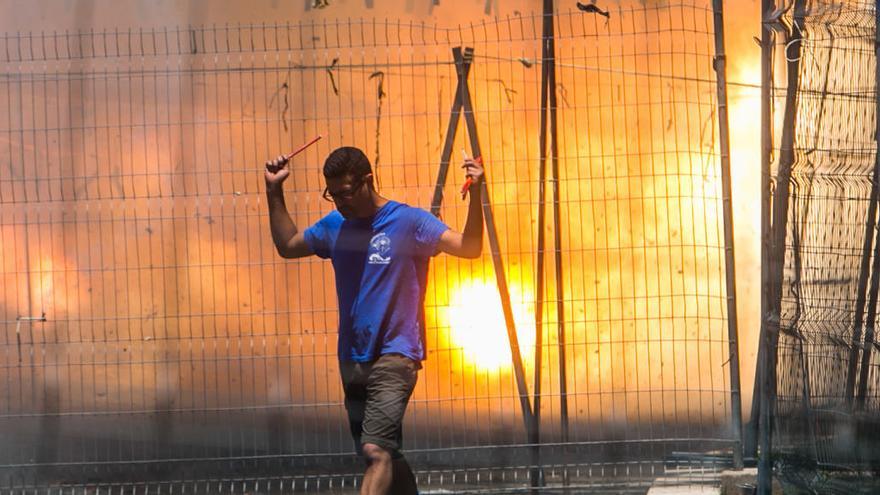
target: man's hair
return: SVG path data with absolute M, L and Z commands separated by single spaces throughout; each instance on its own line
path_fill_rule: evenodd
M 327 178 L 339 178 L 350 174 L 354 179 L 359 179 L 372 172 L 371 165 L 368 158 L 360 149 L 353 147 L 340 147 L 333 151 L 326 159 L 323 168 L 323 175 Z

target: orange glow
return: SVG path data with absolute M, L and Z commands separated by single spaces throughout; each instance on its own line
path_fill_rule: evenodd
M 761 113 L 761 95 L 759 87 L 731 87 L 729 120 L 731 149 L 731 174 L 734 202 L 733 223 L 735 227 L 736 273 L 739 323 L 740 363 L 744 410 L 748 411 L 751 400 L 756 366 L 758 337 L 757 330 L 760 326 L 761 300 L 760 274 L 761 196 L 761 141 L 759 117 Z M 741 60 L 728 80 L 756 85 L 761 84 L 761 69 L 758 51 L 746 36 L 739 36 L 745 40 L 740 45 Z M 777 118 L 781 118 L 782 112 L 777 112 Z
M 136 375 L 117 375 L 111 365 L 95 379 L 95 389 L 116 390 L 106 404 L 147 404 L 158 395 L 165 402 L 177 392 L 182 407 L 255 403 L 311 405 L 342 400 L 335 374 L 336 296 L 331 264 L 316 259 L 285 262 L 271 248 L 260 159 L 289 150 L 320 132 L 325 138 L 296 158 L 286 187 L 298 205 L 290 210 L 304 229 L 333 206 L 316 199 L 325 185 L 319 164 L 339 144 L 360 145 L 373 160 L 383 196 L 424 207 L 432 192 L 456 86 L 449 45 L 380 45 L 378 48 L 319 48 L 325 44 L 356 46 L 355 39 L 307 38 L 315 48 L 237 55 L 243 71 L 225 74 L 235 63 L 228 57 L 219 71 L 168 73 L 168 76 L 89 79 L 55 95 L 44 84 L 12 98 L 30 112 L 9 120 L 8 142 L 0 146 L 26 159 L 22 171 L 40 169 L 28 161 L 63 164 L 48 175 L 86 201 L 23 204 L 41 214 L 55 203 L 72 216 L 27 239 L 17 206 L 4 206 L 0 225 L 0 265 L 7 292 L 0 292 L 0 305 L 12 316 L 46 312 L 49 319 L 65 321 L 74 342 L 112 340 L 123 351 L 138 341 Z M 720 221 L 716 107 L 708 54 L 701 65 L 668 38 L 678 36 L 662 27 L 644 35 L 604 35 L 587 40 L 571 21 L 580 17 L 561 15 L 559 36 L 559 150 L 564 288 L 557 294 L 552 255 L 547 256 L 543 390 L 553 390 L 558 382 L 555 300 L 563 300 L 568 375 L 578 394 L 571 395 L 572 410 L 591 421 L 714 413 L 718 395 L 727 388 L 723 224 Z M 518 60 L 538 61 L 536 2 L 505 2 L 500 16 L 516 15 L 521 35 L 507 22 L 493 24 L 513 31 L 497 34 L 507 41 L 480 42 L 470 82 L 527 383 L 534 379 L 534 265 L 536 261 L 540 64 L 527 66 Z M 511 350 L 487 245 L 481 264 L 440 255 L 432 261 L 424 378 L 415 395 L 430 421 L 456 408 L 502 415 L 514 407 Z M 744 398 L 750 397 L 760 327 L 760 88 L 733 85 L 729 87 L 741 364 Z M 760 84 L 759 52 L 752 39 L 760 22 L 759 2 L 742 2 L 729 10 L 725 22 L 733 24 L 729 82 Z M 335 9 L 207 9 L 199 13 L 199 23 L 260 22 L 273 18 L 334 20 Z M 482 2 L 441 2 L 428 16 L 425 11 L 390 13 L 443 27 L 481 18 Z M 461 175 L 448 181 L 441 218 L 458 231 L 464 228 L 467 204 L 456 196 Z M 174 23 L 177 13 L 148 8 L 143 16 L 121 24 Z M 343 66 L 386 66 L 385 92 L 377 109 L 377 78 Z M 81 143 L 56 155 L 38 150 L 42 138 Z M 51 130 L 39 115 L 59 115 L 65 121 L 77 116 L 84 124 Z M 33 176 L 0 182 L 28 198 Z M 455 141 L 453 159 L 468 145 L 462 121 Z M 348 2 L 346 15 L 367 16 L 376 12 Z M 111 11 L 93 13 L 108 25 L 121 23 Z M 111 192 L 110 213 L 91 204 Z M 251 67 L 287 53 L 287 62 Z M 28 103 L 27 95 L 43 95 L 45 103 Z M 544 233 L 553 247 L 550 215 Z M 697 45 L 689 35 L 673 41 Z M 106 156 L 120 156 L 118 170 Z M 607 34 L 616 24 L 597 24 Z M 81 103 L 76 93 L 95 95 Z
M 461 348 L 465 361 L 485 371 L 504 371 L 512 368 L 510 348 L 501 302 L 497 287 L 493 281 L 471 280 L 452 290 L 448 310 L 448 322 L 450 329 L 450 336 L 453 347 Z M 534 310 L 514 301 L 522 301 L 518 288 L 510 286 L 513 313 L 523 360 L 526 361 L 534 350 Z

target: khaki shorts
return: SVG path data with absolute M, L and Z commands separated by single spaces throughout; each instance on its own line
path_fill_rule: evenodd
M 375 362 L 359 363 L 348 361 L 340 361 L 340 370 L 351 431 L 355 444 L 356 451 L 360 456 L 363 444 L 371 443 L 390 451 L 396 458 L 402 442 L 402 421 L 410 397 L 417 381 L 417 372 L 420 367 L 419 363 L 399 354 L 387 354 L 379 357 Z

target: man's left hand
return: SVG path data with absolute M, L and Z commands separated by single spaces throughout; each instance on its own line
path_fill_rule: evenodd
M 462 167 L 465 171 L 466 177 L 471 180 L 471 187 L 480 185 L 483 180 L 484 174 L 484 170 L 480 156 L 475 158 L 466 158 Z

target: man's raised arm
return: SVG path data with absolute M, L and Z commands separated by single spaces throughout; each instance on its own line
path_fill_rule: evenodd
M 269 210 L 271 234 L 278 254 L 285 258 L 298 258 L 313 254 L 312 250 L 305 241 L 303 233 L 299 232 L 287 209 L 283 194 L 283 183 L 291 173 L 288 167 L 288 160 L 283 156 L 279 156 L 276 160 L 266 161 L 265 168 L 266 196 Z
M 467 177 L 471 182 L 469 189 L 470 197 L 465 227 L 461 233 L 450 230 L 445 231 L 441 236 L 438 246 L 440 250 L 451 255 L 466 258 L 478 258 L 481 254 L 483 237 L 482 233 L 483 221 L 481 186 L 483 181 L 483 167 L 479 160 L 467 158 L 463 166 Z

